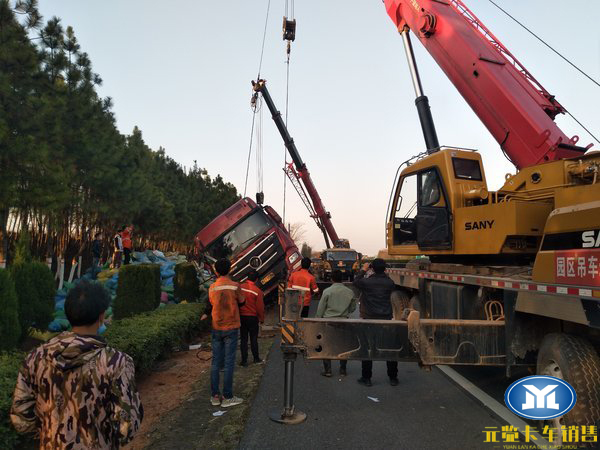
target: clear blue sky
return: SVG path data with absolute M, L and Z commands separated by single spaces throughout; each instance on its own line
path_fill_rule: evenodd
M 56 14 L 65 26 L 72 25 L 84 51 L 89 54 L 95 71 L 105 80 L 99 94 L 112 97 L 118 126 L 122 133 L 130 133 L 135 125 L 141 128 L 146 143 L 155 150 L 161 145 L 172 158 L 189 168 L 194 159 L 212 175 L 220 174 L 243 192 L 252 114 L 250 109 L 251 81 L 257 74 L 267 0 L 239 1 L 186 0 L 175 2 L 151 0 L 116 1 L 40 0 L 40 10 L 47 20 Z M 341 236 L 349 238 L 355 249 L 371 255 L 384 246 L 385 210 L 397 165 L 424 148 L 401 39 L 380 0 L 342 1 L 296 1 L 297 37 L 292 49 L 290 75 L 289 128 Z M 571 68 L 485 0 L 471 0 L 466 3 L 551 93 L 579 119 L 600 134 L 600 89 Z M 596 0 L 497 0 L 501 5 L 595 78 L 600 79 L 600 28 L 593 22 L 600 17 L 600 3 Z M 500 148 L 421 45 L 413 40 L 425 92 L 429 97 L 441 144 L 480 149 L 490 189 L 499 189 L 506 173 L 515 171 L 500 153 Z M 272 0 L 261 76 L 268 80 L 269 89 L 280 110 L 285 108 L 285 44 L 280 35 L 285 0 Z M 268 114 L 264 114 L 264 190 L 267 203 L 283 213 L 283 144 Z M 306 222 L 306 239 L 315 249 L 323 246 L 322 237 L 288 183 L 286 222 Z M 580 134 L 582 144 L 593 142 L 570 118 L 559 118 L 559 124 L 568 135 Z M 252 198 L 256 189 L 256 172 L 252 164 L 248 192 Z

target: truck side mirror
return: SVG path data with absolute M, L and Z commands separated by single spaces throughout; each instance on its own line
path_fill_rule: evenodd
M 265 206 L 264 209 L 269 216 L 278 224 L 282 224 L 282 220 L 280 216 L 278 214 L 273 208 L 269 206 Z

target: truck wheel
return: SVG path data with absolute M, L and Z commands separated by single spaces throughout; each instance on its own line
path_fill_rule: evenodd
M 600 418 L 600 359 L 594 347 L 586 339 L 562 333 L 553 333 L 545 336 L 539 350 L 537 360 L 537 374 L 553 376 L 567 381 L 576 391 L 577 399 L 575 407 L 564 416 L 552 420 L 552 426 L 560 429 L 561 425 L 567 426 L 594 425 Z M 560 431 L 557 437 L 562 439 Z
M 391 302 L 394 320 L 401 320 L 402 316 L 404 310 L 410 306 L 410 298 L 407 292 L 401 290 L 397 290 L 391 293 Z

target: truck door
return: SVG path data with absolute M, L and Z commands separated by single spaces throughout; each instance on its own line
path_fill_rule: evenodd
M 416 219 L 417 243 L 420 249 L 447 249 L 452 248 L 451 219 L 447 201 L 438 171 L 433 168 L 418 173 L 418 201 Z

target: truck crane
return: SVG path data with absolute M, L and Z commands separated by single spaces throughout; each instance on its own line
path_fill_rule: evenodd
M 356 251 L 350 248 L 349 240 L 339 237 L 331 219 L 331 214 L 327 211 L 310 175 L 307 166 L 301 157 L 293 139 L 290 134 L 267 88 L 265 80 L 260 79 L 252 82 L 254 92 L 252 103 L 256 102 L 260 93 L 270 112 L 277 128 L 291 157 L 292 161 L 285 166 L 284 170 L 315 223 L 322 233 L 324 238 L 326 247 L 321 254 L 322 264 L 322 272 L 320 278 L 326 281 L 330 278 L 333 269 L 341 270 L 345 278 L 353 279 L 355 272 L 359 270 L 360 256 Z
M 438 335 L 428 344 L 416 345 L 424 362 L 444 361 L 490 363 L 487 344 L 502 343 L 502 351 L 491 352 L 507 369 L 520 364 L 536 364 L 538 373 L 566 379 L 577 389 L 578 403 L 570 413 L 554 420 L 556 426 L 571 424 L 591 425 L 600 419 L 600 360 L 597 353 L 600 327 L 596 312 L 600 307 L 600 185 L 598 178 L 600 154 L 577 145 L 579 137 L 568 137 L 553 120 L 566 110 L 476 16 L 461 0 L 385 0 L 386 10 L 401 35 L 409 65 L 427 151 L 409 163 L 400 174 L 391 203 L 386 231 L 389 254 L 427 255 L 430 260 L 416 260 L 405 269 L 389 270 L 404 304 L 426 318 L 505 323 L 499 339 L 493 326 L 480 329 L 485 344 L 478 346 L 466 330 L 458 330 L 450 349 Z M 412 49 L 409 31 L 418 38 L 518 169 L 516 175 L 507 174 L 505 184 L 496 192 L 488 191 L 480 153 L 459 148 L 439 146 Z M 402 194 L 409 185 L 416 186 L 416 205 L 411 216 L 403 214 Z M 469 346 L 470 357 L 459 356 Z
M 460 0 L 384 0 L 386 10 L 402 37 L 415 92 L 417 108 L 427 150 L 402 164 L 391 198 L 386 227 L 388 252 L 392 255 L 427 255 L 409 262 L 405 267 L 386 270 L 397 289 L 392 297 L 395 321 L 315 319 L 297 320 L 290 308 L 284 320 L 293 323 L 293 337 L 284 345 L 303 353 L 306 359 L 418 360 L 425 367 L 439 364 L 503 366 L 508 377 L 517 366 L 533 367 L 538 374 L 558 377 L 570 383 L 577 393 L 577 403 L 567 414 L 550 420 L 551 426 L 594 425 L 600 418 L 600 178 L 600 153 L 578 145 L 578 136 L 568 137 L 553 120 L 566 110 Z M 515 165 L 518 173 L 507 175 L 505 183 L 496 193 L 488 190 L 480 154 L 467 148 L 439 146 L 427 97 L 424 95 L 410 39 L 410 30 L 418 38 L 498 142 L 502 151 Z

